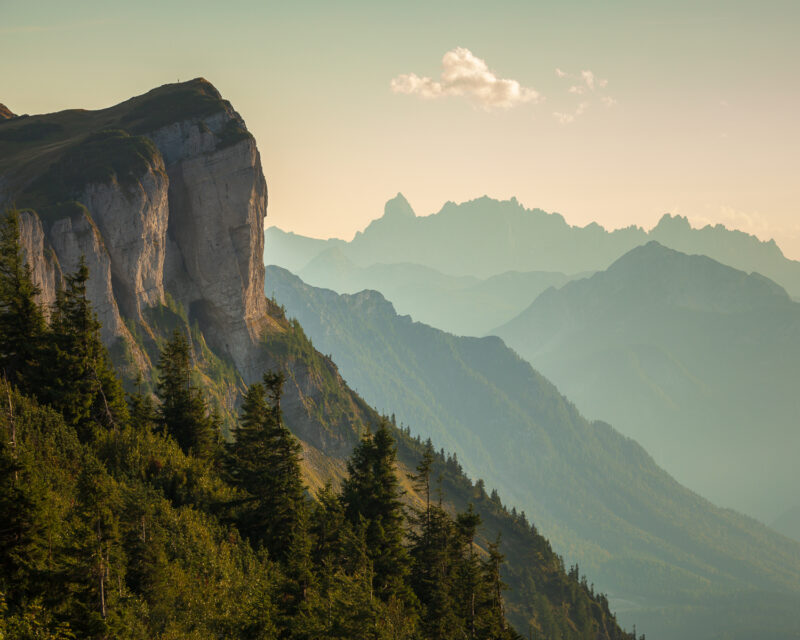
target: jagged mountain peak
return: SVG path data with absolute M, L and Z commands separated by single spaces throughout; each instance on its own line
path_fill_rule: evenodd
M 385 205 L 383 219 L 398 219 L 415 218 L 416 215 L 408 201 L 402 193 L 398 192 L 395 197 L 387 201 Z

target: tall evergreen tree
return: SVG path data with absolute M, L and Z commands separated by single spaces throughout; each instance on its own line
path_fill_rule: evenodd
M 138 431 L 150 431 L 154 428 L 157 417 L 155 405 L 153 401 L 152 396 L 144 391 L 144 380 L 141 372 L 138 372 L 135 382 L 135 390 L 127 395 L 131 426 Z
M 157 421 L 166 433 L 173 437 L 184 452 L 203 458 L 210 458 L 214 453 L 214 445 L 217 440 L 214 433 L 213 421 L 202 393 L 192 380 L 191 346 L 184 333 L 176 329 L 162 350 L 158 366 L 158 380 L 156 390 L 160 403 L 157 414 Z
M 124 596 L 124 583 L 125 561 L 120 538 L 118 514 L 121 504 L 116 484 L 106 472 L 101 463 L 92 454 L 85 454 L 77 486 L 77 500 L 72 517 L 67 569 L 68 584 L 78 606 L 74 611 L 77 615 L 70 621 L 72 627 L 81 632 L 84 637 L 104 638 L 116 635 L 114 627 L 117 620 L 115 607 Z
M 68 423 L 74 425 L 82 439 L 88 439 L 97 425 L 107 428 L 118 428 L 128 417 L 127 407 L 119 378 L 115 374 L 108 352 L 100 337 L 100 324 L 92 308 L 87 291 L 89 271 L 82 256 L 76 272 L 66 276 L 66 288 L 58 293 L 57 300 L 51 322 L 52 336 L 45 359 L 48 375 L 40 385 L 42 400 L 50 404 L 63 414 Z
M 256 546 L 265 546 L 271 557 L 283 563 L 289 562 L 297 538 L 307 526 L 305 495 L 300 469 L 300 444 L 283 423 L 280 407 L 283 377 L 275 374 L 267 374 L 262 382 L 252 384 L 245 393 L 239 424 L 234 441 L 227 446 L 228 452 L 227 470 L 230 481 L 248 494 L 244 501 L 238 521 L 240 531 Z
M 10 605 L 18 605 L 25 595 L 41 564 L 42 549 L 44 545 L 41 539 L 41 529 L 38 515 L 41 498 L 39 488 L 31 482 L 29 475 L 20 460 L 15 423 L 18 419 L 15 413 L 14 401 L 7 382 L 1 382 L 0 389 L 4 406 L 7 397 L 8 405 L 3 407 L 0 425 L 0 515 L 0 593 L 5 593 Z
M 405 582 L 409 569 L 407 553 L 404 547 L 404 522 L 403 507 L 400 500 L 401 492 L 395 471 L 396 457 L 396 448 L 386 421 L 382 420 L 374 435 L 366 434 L 354 451 L 347 465 L 348 476 L 343 485 L 342 498 L 348 520 L 356 527 L 362 519 L 366 525 L 366 542 L 369 556 L 373 569 L 373 585 L 376 595 L 386 602 L 397 597 L 407 605 L 413 605 L 414 599 Z
M 488 545 L 488 553 L 482 562 L 482 595 L 476 622 L 477 632 L 477 637 L 483 640 L 498 640 L 514 636 L 506 621 L 503 596 L 503 592 L 507 587 L 501 577 L 501 568 L 504 558 L 503 554 L 499 551 L 500 541 L 499 533 L 497 540 Z
M 30 266 L 25 261 L 19 240 L 19 212 L 15 209 L 7 211 L 0 225 L 0 371 L 12 383 L 28 393 L 35 391 L 36 374 L 39 368 L 46 326 L 42 312 L 35 298 L 41 291 L 32 281 Z
M 431 500 L 431 479 L 435 457 L 432 446 L 429 442 L 415 474 L 411 477 L 417 490 L 422 496 L 424 505 L 413 512 L 410 532 L 412 565 L 410 583 L 423 608 L 420 624 L 427 638 L 453 638 L 462 636 L 463 621 L 458 617 L 454 600 L 454 582 L 458 549 L 453 521 L 440 505 L 433 504 Z
M 482 579 L 479 557 L 475 550 L 474 541 L 477 529 L 481 522 L 480 516 L 475 512 L 471 502 L 466 512 L 458 514 L 456 521 L 457 536 L 461 550 L 461 558 L 457 571 L 456 591 L 455 602 L 465 625 L 466 637 L 473 640 L 477 637 L 477 621 L 481 583 Z

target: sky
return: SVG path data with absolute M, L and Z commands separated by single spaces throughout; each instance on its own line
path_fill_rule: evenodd
M 650 229 L 665 212 L 687 216 L 695 226 L 720 223 L 778 242 L 786 255 L 800 260 L 800 3 L 793 0 L 595 1 L 355 2 L 192 1 L 83 2 L 0 0 L 0 101 L 16 113 L 43 113 L 69 108 L 101 109 L 165 83 L 205 76 L 234 104 L 257 140 L 269 189 L 268 223 L 309 236 L 350 238 L 382 213 L 385 201 L 402 191 L 419 216 L 437 212 L 446 201 L 459 202 L 486 195 L 560 213 L 572 224 L 582 226 L 594 221 L 610 229 L 634 224 Z

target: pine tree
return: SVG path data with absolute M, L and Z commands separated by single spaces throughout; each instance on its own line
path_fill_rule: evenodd
M 380 424 L 374 435 L 366 434 L 354 451 L 348 463 L 348 477 L 344 482 L 342 496 L 346 516 L 353 526 L 358 526 L 362 519 L 366 525 L 366 543 L 373 570 L 373 586 L 375 594 L 386 603 L 393 597 L 399 597 L 409 608 L 413 607 L 414 599 L 405 582 L 409 569 L 408 557 L 403 545 L 404 533 L 404 519 L 399 483 L 395 473 L 396 453 L 395 444 L 384 419 Z
M 7 212 L 0 226 L 0 370 L 7 380 L 28 394 L 35 391 L 36 376 L 40 369 L 40 358 L 46 332 L 46 326 L 42 312 L 35 299 L 41 290 L 32 282 L 30 266 L 25 262 L 19 240 L 19 213 L 13 209 Z
M 467 511 L 458 515 L 456 521 L 457 534 L 460 547 L 460 561 L 456 572 L 457 578 L 457 584 L 455 600 L 465 625 L 466 637 L 472 640 L 477 637 L 477 613 L 479 593 L 481 584 L 481 568 L 478 555 L 475 551 L 474 541 L 477 529 L 481 523 L 481 518 L 474 510 L 473 506 L 470 502 Z
M 265 545 L 271 557 L 285 564 L 289 560 L 296 541 L 307 527 L 306 517 L 305 493 L 300 470 L 300 444 L 283 424 L 280 405 L 283 376 L 267 374 L 262 383 L 255 383 L 249 387 L 244 397 L 239 424 L 234 442 L 228 445 L 228 459 L 226 465 L 230 482 L 247 493 L 238 520 L 239 529 L 256 547 Z
M 502 593 L 507 587 L 503 582 L 501 576 L 501 568 L 504 558 L 503 554 L 499 551 L 500 541 L 499 533 L 496 541 L 489 544 L 487 557 L 483 560 L 481 570 L 483 588 L 476 617 L 477 637 L 483 640 L 497 640 L 509 637 L 511 632 L 506 622 L 503 597 Z
M 200 390 L 192 381 L 192 368 L 190 354 L 190 345 L 184 333 L 176 329 L 162 350 L 158 366 L 158 381 L 156 391 L 160 404 L 157 413 L 157 421 L 164 431 L 173 437 L 184 452 L 207 459 L 213 456 L 215 439 L 213 422 L 209 413 L 206 402 Z
M 459 636 L 463 622 L 456 616 L 456 608 L 453 600 L 455 556 L 458 550 L 455 545 L 455 533 L 452 520 L 440 505 L 434 505 L 431 501 L 431 478 L 435 455 L 429 442 L 415 474 L 411 478 L 415 487 L 422 495 L 425 506 L 414 511 L 411 519 L 410 550 L 412 561 L 410 583 L 423 608 L 420 625 L 427 638 L 450 638 Z
M 32 582 L 36 581 L 37 572 L 41 565 L 42 548 L 41 529 L 37 515 L 41 498 L 39 489 L 30 481 L 29 475 L 19 458 L 16 428 L 17 430 L 14 402 L 7 382 L 1 384 L 0 390 L 8 401 L 0 428 L 0 515 L 0 593 L 5 593 L 13 606 L 19 604 Z
M 51 405 L 62 414 L 67 422 L 76 428 L 80 437 L 85 440 L 91 437 L 97 425 L 107 428 L 117 428 L 128 419 L 128 414 L 121 383 L 115 373 L 107 350 L 100 337 L 100 324 L 88 298 L 87 285 L 90 273 L 82 257 L 75 273 L 66 276 L 66 289 L 58 292 L 56 305 L 51 321 L 52 338 L 45 356 L 46 367 L 48 374 L 40 386 L 42 400 Z
M 86 454 L 82 463 L 82 468 L 77 485 L 77 502 L 72 516 L 67 575 L 68 584 L 77 605 L 73 610 L 75 617 L 70 621 L 72 626 L 85 637 L 105 638 L 114 635 L 114 609 L 123 595 L 125 561 L 120 538 L 118 512 L 121 506 L 116 484 L 105 471 L 101 463 L 92 454 Z
M 138 372 L 135 382 L 135 390 L 127 395 L 131 426 L 137 431 L 142 432 L 147 432 L 152 431 L 155 426 L 157 417 L 156 408 L 151 395 L 143 390 L 144 384 L 144 380 L 141 372 Z

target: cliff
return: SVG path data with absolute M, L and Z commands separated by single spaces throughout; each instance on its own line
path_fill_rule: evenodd
M 166 85 L 112 107 L 97 111 L 70 110 L 52 114 L 20 117 L 0 122 L 0 208 L 15 205 L 22 210 L 21 238 L 45 307 L 53 303 L 64 274 L 74 271 L 83 255 L 90 272 L 88 294 L 103 326 L 103 338 L 130 381 L 139 373 L 151 381 L 161 342 L 178 325 L 192 334 L 197 363 L 213 389 L 218 408 L 230 423 L 244 384 L 259 378 L 265 370 L 283 366 L 290 372 L 285 402 L 297 432 L 312 447 L 349 451 L 359 430 L 355 399 L 337 413 L 348 418 L 348 424 L 323 425 L 319 409 L 327 403 L 319 384 L 287 350 L 282 357 L 266 345 L 289 342 L 294 328 L 264 297 L 264 222 L 267 206 L 267 188 L 256 144 L 241 117 L 207 80 L 197 79 L 186 83 Z M 330 366 L 331 384 L 343 385 L 334 366 Z
M 380 420 L 378 414 L 346 385 L 332 360 L 316 351 L 300 326 L 264 295 L 263 241 L 268 192 L 256 146 L 242 119 L 207 81 L 200 79 L 182 84 L 168 85 L 99 112 L 78 110 L 0 121 L 0 207 L 14 204 L 22 210 L 21 240 L 44 304 L 52 304 L 65 274 L 74 271 L 83 255 L 90 270 L 88 294 L 103 326 L 103 338 L 129 380 L 140 371 L 150 383 L 160 345 L 175 327 L 188 331 L 202 384 L 222 412 L 233 415 L 245 384 L 274 369 L 287 376 L 281 405 L 287 425 L 302 442 L 305 480 L 312 489 L 343 476 L 345 462 L 360 434 Z M 622 638 L 605 600 L 565 573 L 560 559 L 527 521 L 511 513 L 463 475 L 456 461 L 437 456 L 451 508 L 463 509 L 473 502 L 486 523 L 485 545 L 502 530 L 504 551 L 513 562 L 506 577 L 515 590 L 507 611 L 519 628 L 554 629 L 564 638 Z M 415 499 L 407 475 L 418 463 L 424 445 L 396 429 L 400 461 L 399 476 L 411 500 Z

